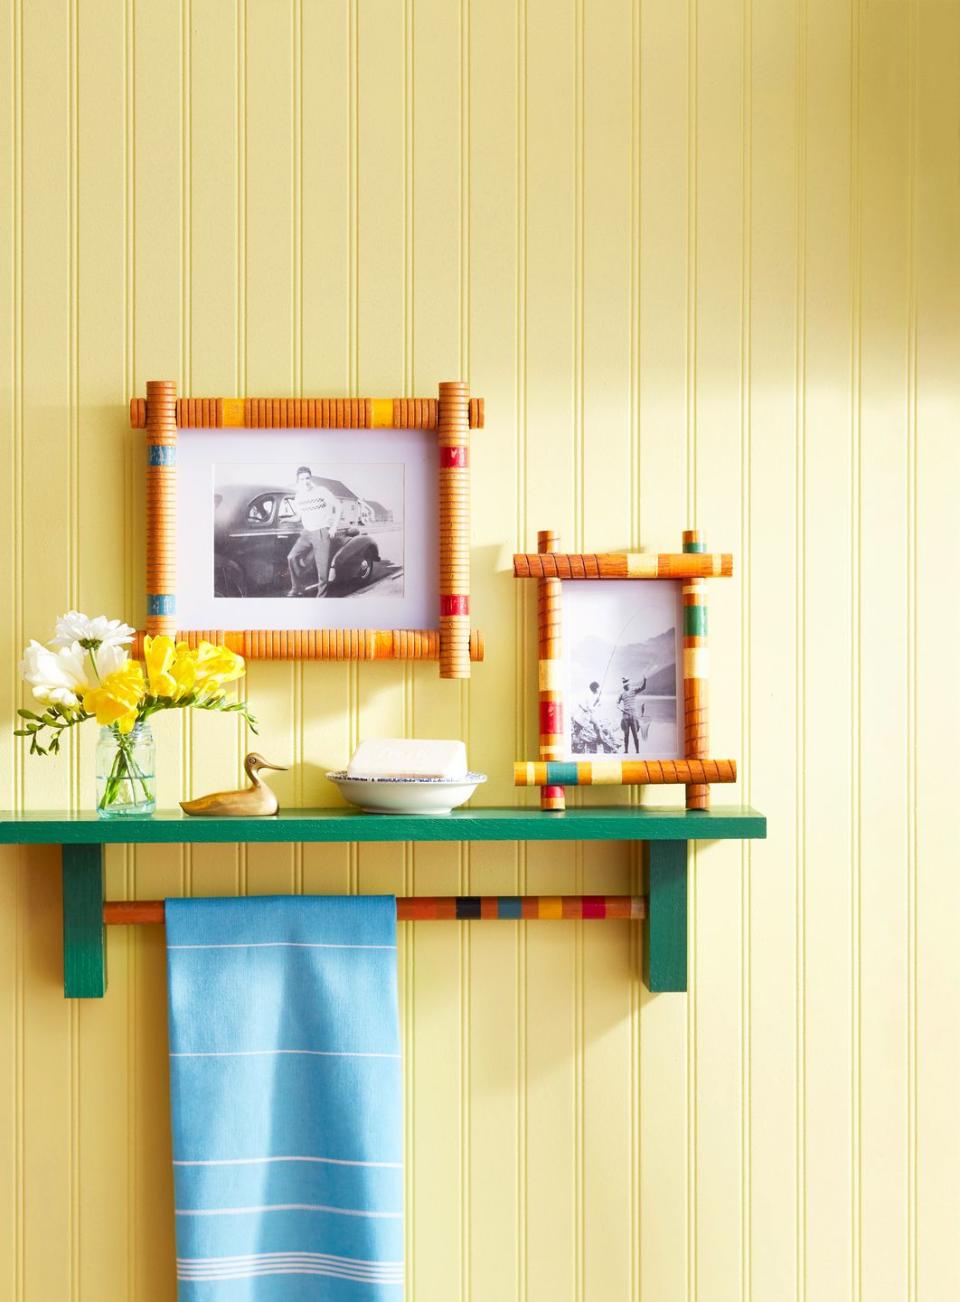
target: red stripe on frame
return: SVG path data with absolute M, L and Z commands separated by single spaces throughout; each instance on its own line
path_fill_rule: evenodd
M 449 594 L 440 596 L 440 612 L 442 616 L 470 615 L 470 600 L 468 595 Z
M 540 701 L 539 708 L 540 734 L 559 734 L 563 732 L 563 716 L 562 701 Z
M 449 446 L 440 448 L 440 468 L 464 468 L 468 466 L 468 447 L 462 446 Z

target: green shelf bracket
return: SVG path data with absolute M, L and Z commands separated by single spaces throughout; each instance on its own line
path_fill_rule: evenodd
M 647 915 L 643 924 L 643 980 L 651 992 L 685 992 L 687 988 L 687 841 L 660 841 L 648 843 L 649 861 Z
M 102 844 L 63 844 L 61 848 L 62 860 L 64 993 L 67 998 L 98 998 L 104 995 L 106 987 L 105 929 L 103 917 L 104 899 L 103 850 Z

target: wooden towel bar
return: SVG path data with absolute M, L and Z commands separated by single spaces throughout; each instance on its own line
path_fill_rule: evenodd
M 397 897 L 397 917 L 399 921 L 456 920 L 591 920 L 614 919 L 643 920 L 646 916 L 646 897 L 625 895 L 593 896 L 585 895 L 543 896 L 489 896 Z M 105 925 L 128 925 L 161 924 L 165 921 L 164 900 L 146 901 L 108 901 L 104 903 L 103 917 Z

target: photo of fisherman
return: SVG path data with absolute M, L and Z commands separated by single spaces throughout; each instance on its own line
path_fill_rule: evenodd
M 621 678 L 621 689 L 617 702 L 621 717 L 621 729 L 623 736 L 623 754 L 629 754 L 630 738 L 633 738 L 635 752 L 639 755 L 639 724 L 636 697 L 646 690 L 647 680 L 645 674 L 640 685 L 635 685 L 626 677 Z

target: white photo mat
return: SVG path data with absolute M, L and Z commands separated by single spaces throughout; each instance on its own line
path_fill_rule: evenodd
M 562 583 L 562 651 L 566 758 L 572 760 L 609 756 L 641 759 L 677 759 L 683 757 L 682 612 L 681 583 L 667 580 L 575 580 Z M 623 718 L 633 700 L 637 727 L 624 726 Z M 591 689 L 592 682 L 599 684 L 599 700 Z M 647 687 L 634 694 L 645 678 Z
M 436 629 L 438 621 L 437 471 L 436 436 L 424 430 L 311 430 L 181 429 L 177 447 L 177 627 L 181 629 Z M 215 483 L 242 484 L 248 466 L 252 493 L 264 484 L 265 471 L 277 467 L 273 479 L 295 491 L 295 469 L 302 464 L 319 476 L 341 472 L 363 479 L 363 467 L 370 467 L 369 482 L 384 487 L 384 474 L 403 479 L 393 496 L 402 500 L 402 526 L 391 542 L 394 549 L 402 547 L 402 582 L 389 585 L 388 595 L 381 595 L 376 584 L 358 594 L 337 597 L 285 599 L 281 596 L 217 597 L 214 592 L 215 556 Z

